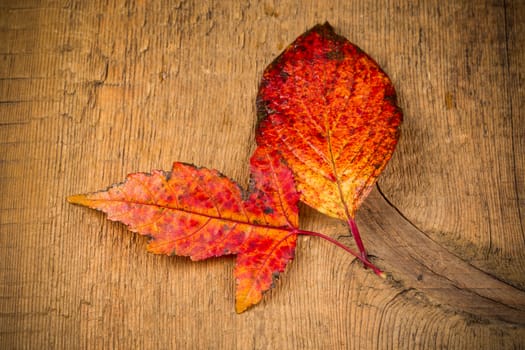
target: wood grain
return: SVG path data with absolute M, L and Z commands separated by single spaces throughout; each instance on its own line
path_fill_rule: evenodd
M 517 349 L 525 347 L 524 307 L 525 269 L 525 129 L 524 120 L 525 4 L 520 1 L 308 1 L 98 1 L 0 1 L 0 303 L 0 343 L 2 348 L 70 348 L 313 349 Z M 239 316 L 234 313 L 233 261 L 229 257 L 194 263 L 182 258 L 153 256 L 145 251 L 146 241 L 95 212 L 66 204 L 66 195 L 100 189 L 123 179 L 126 173 L 169 168 L 175 159 L 217 169 L 245 185 L 248 180 L 248 159 L 254 148 L 255 98 L 258 82 L 265 66 L 305 29 L 327 20 L 341 33 L 376 59 L 394 81 L 405 116 L 400 145 L 375 191 L 356 216 L 364 239 L 376 262 L 392 272 L 392 280 L 382 281 L 336 247 L 313 238 L 300 238 L 295 261 L 260 305 Z M 337 236 L 346 232 L 342 224 L 303 206 L 301 227 Z

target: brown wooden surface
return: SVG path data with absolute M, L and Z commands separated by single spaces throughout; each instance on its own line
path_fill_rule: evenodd
M 525 109 L 525 3 L 521 1 L 276 1 L 11 1 L 1 0 L 0 13 L 0 348 L 10 348 L 281 349 L 519 349 L 525 347 Z M 124 178 L 127 173 L 169 167 L 174 159 L 218 169 L 245 185 L 248 180 L 247 161 L 254 148 L 255 96 L 262 69 L 304 30 L 327 19 L 339 32 L 374 57 L 393 79 L 405 117 L 400 145 L 376 189 L 356 216 L 365 241 L 377 264 L 392 273 L 391 279 L 381 280 L 336 247 L 314 238 L 300 238 L 295 260 L 261 304 L 238 316 L 234 311 L 233 258 L 222 258 L 193 264 L 186 258 L 154 256 L 145 251 L 146 241 L 94 211 L 66 204 L 66 195 L 101 189 Z M 327 233 L 351 245 L 342 223 L 302 207 L 302 228 Z

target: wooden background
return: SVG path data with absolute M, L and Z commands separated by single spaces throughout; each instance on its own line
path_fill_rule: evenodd
M 521 349 L 525 348 L 525 90 L 525 2 L 517 0 L 443 1 L 291 1 L 164 1 L 0 0 L 0 347 L 7 349 L 141 348 L 146 349 Z M 356 217 L 375 263 L 393 274 L 390 280 L 380 280 L 337 247 L 314 238 L 300 238 L 295 260 L 261 304 L 238 316 L 234 311 L 233 258 L 220 258 L 194 264 L 185 258 L 157 256 L 145 252 L 146 240 L 105 219 L 102 214 L 65 203 L 66 195 L 97 190 L 124 179 L 126 173 L 170 168 L 174 159 L 220 170 L 246 186 L 248 179 L 247 162 L 254 148 L 255 96 L 263 69 L 296 37 L 315 24 L 328 20 L 339 32 L 374 57 L 394 81 L 405 117 L 400 144 L 378 186 Z M 303 206 L 301 228 L 324 232 L 352 245 L 342 224 Z

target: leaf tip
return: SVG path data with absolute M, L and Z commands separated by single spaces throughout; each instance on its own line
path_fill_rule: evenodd
M 237 314 L 240 314 L 244 312 L 250 305 L 244 302 L 237 301 L 236 303 L 235 310 Z
M 75 194 L 77 195 L 73 195 L 69 196 L 66 198 L 69 203 L 79 205 L 88 206 L 89 199 L 83 194 Z
M 317 26 L 322 29 L 324 30 L 333 32 L 334 30 L 332 25 L 327 21 L 326 21 L 322 24 L 318 24 Z

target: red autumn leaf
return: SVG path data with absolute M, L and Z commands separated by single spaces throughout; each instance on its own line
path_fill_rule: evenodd
M 128 175 L 125 182 L 113 186 L 105 191 L 68 197 L 68 201 L 106 212 L 110 220 L 122 222 L 128 226 L 130 230 L 150 237 L 148 251 L 158 254 L 189 256 L 193 260 L 202 260 L 210 257 L 236 254 L 235 276 L 237 280 L 236 297 L 236 311 L 241 312 L 261 300 L 263 292 L 271 288 L 274 278 L 285 269 L 288 262 L 293 259 L 298 231 L 298 214 L 297 203 L 299 198 L 294 185 L 293 176 L 276 152 L 260 146 L 250 160 L 252 187 L 247 199 L 243 200 L 243 192 L 237 184 L 216 171 L 175 162 L 171 172 L 154 171 L 150 174 L 138 173 Z
M 358 258 L 380 276 L 385 274 L 368 260 L 353 219 L 354 213 L 390 157 L 397 141 L 397 128 L 401 121 L 401 113 L 395 104 L 395 93 L 387 77 L 371 59 L 345 39 L 335 34 L 329 24 L 314 28 L 300 37 L 265 71 L 257 102 L 260 119 L 257 135 L 258 147 L 250 161 L 252 182 L 249 193 L 244 193 L 237 184 L 216 171 L 175 162 L 171 172 L 158 171 L 130 174 L 125 182 L 113 186 L 105 191 L 68 197 L 68 201 L 106 212 L 110 220 L 123 222 L 134 232 L 150 237 L 148 251 L 158 254 L 189 256 L 194 261 L 222 255 L 236 255 L 235 275 L 237 280 L 236 311 L 241 312 L 260 301 L 263 292 L 272 287 L 273 280 L 294 256 L 297 234 L 317 236 L 332 242 Z M 298 195 L 295 184 L 300 188 L 303 201 L 329 215 L 347 219 L 360 250 L 359 255 L 326 235 L 298 229 Z M 280 160 L 283 156 L 291 169 Z
M 278 149 L 294 173 L 296 185 L 305 203 L 325 214 L 345 220 L 349 225 L 363 258 L 367 256 L 354 221 L 355 212 L 371 189 L 390 158 L 397 144 L 402 114 L 395 101 L 396 95 L 390 80 L 373 59 L 343 37 L 335 34 L 332 27 L 327 23 L 314 27 L 296 39 L 264 72 L 257 99 L 257 106 L 259 121 L 256 138 L 258 145 L 264 145 Z

